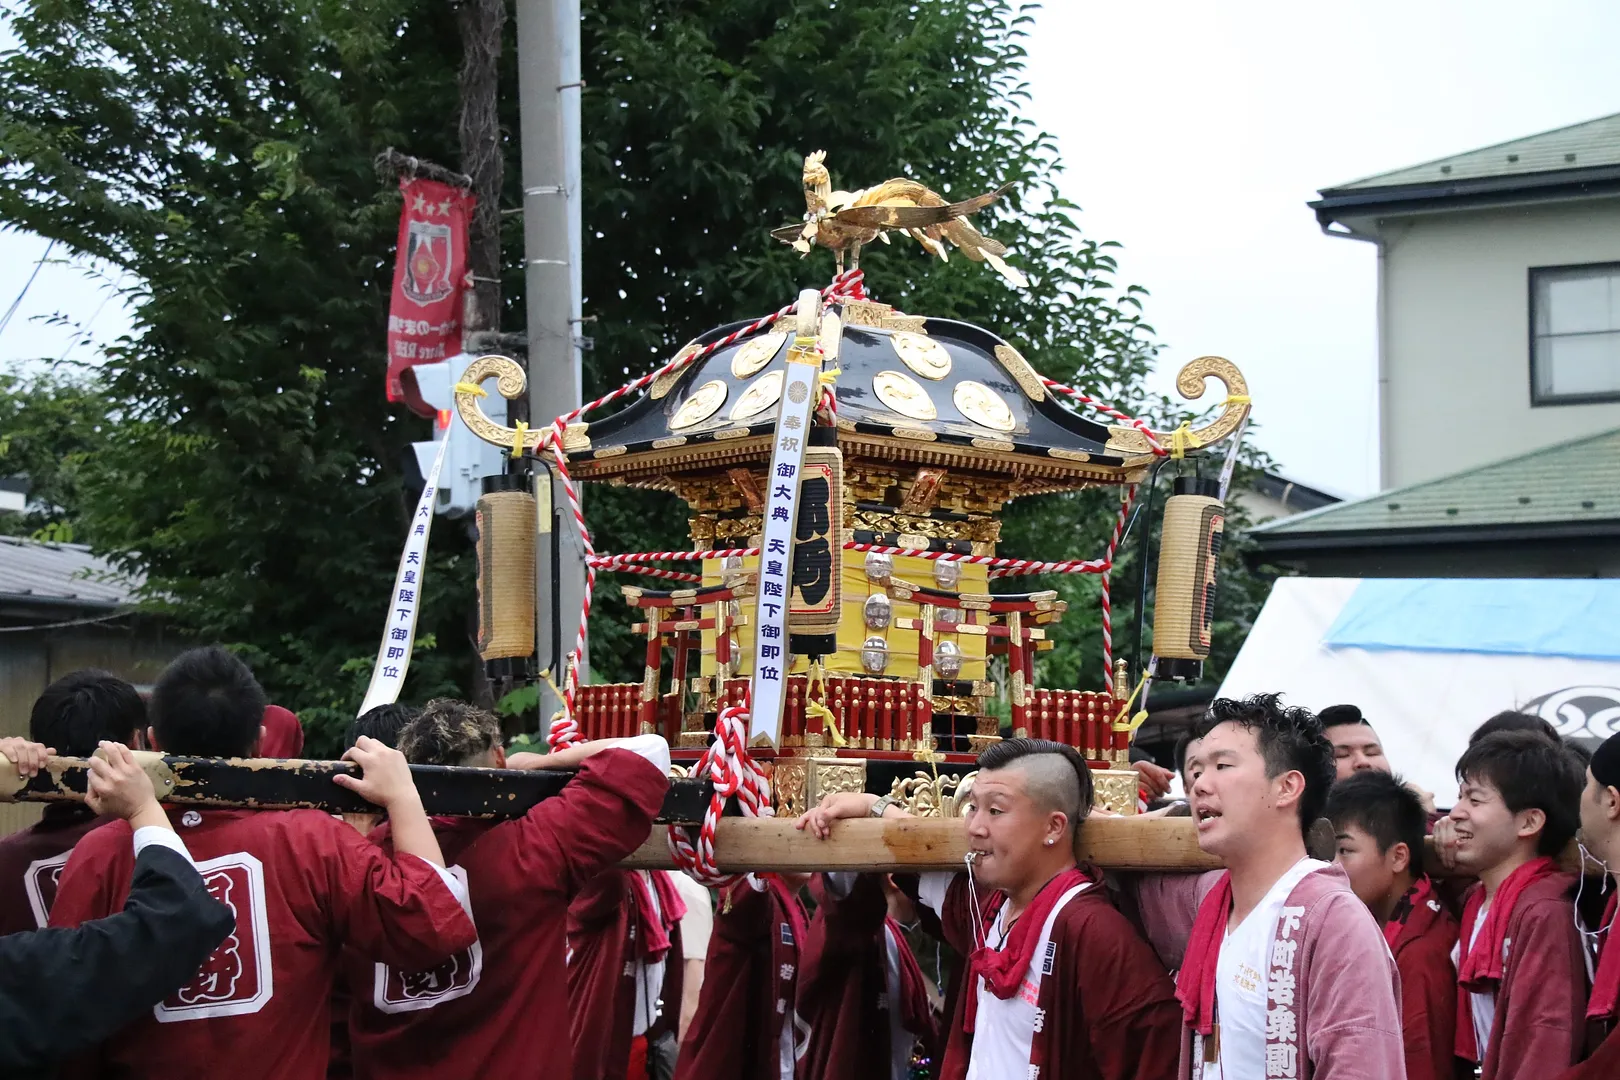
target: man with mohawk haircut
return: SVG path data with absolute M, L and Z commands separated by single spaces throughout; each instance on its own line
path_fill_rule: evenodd
M 532 1042 L 534 1016 L 565 1016 L 568 1006 L 564 932 L 568 903 L 596 873 L 629 854 L 648 836 L 668 786 L 669 751 L 664 739 L 655 735 L 592 742 L 547 754 L 505 754 L 497 718 L 464 702 L 440 699 L 428 703 L 400 734 L 400 749 L 410 763 L 497 768 L 578 768 L 578 774 L 556 797 L 544 800 L 515 820 L 431 819 L 450 871 L 465 882 L 478 942 L 434 969 L 414 972 L 395 969 L 352 951 L 344 959 L 354 996 L 350 1024 L 357 1080 L 400 1080 L 451 1075 L 560 1080 L 573 1074 L 570 1040 L 552 1038 L 545 1053 L 537 1053 Z M 391 844 L 388 823 L 371 833 L 384 848 Z
M 982 753 L 964 821 L 972 856 L 969 873 L 921 875 L 918 898 L 940 915 L 945 940 L 967 959 L 967 975 L 950 1023 L 941 1071 L 942 1080 L 996 1080 L 1006 1077 L 1052 1080 L 1157 1080 L 1175 1074 L 1181 1022 L 1169 977 L 1149 946 L 1111 902 L 1095 875 L 1077 865 L 1075 841 L 1094 800 L 1089 766 L 1072 747 L 1046 740 L 1016 739 L 999 742 Z M 838 818 L 905 816 L 893 799 L 853 793 L 832 795 L 799 819 L 798 827 L 825 839 Z

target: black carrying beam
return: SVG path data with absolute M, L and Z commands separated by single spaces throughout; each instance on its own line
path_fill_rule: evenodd
M 332 813 L 376 813 L 379 808 L 332 781 L 335 774 L 359 775 L 359 770 L 349 763 L 290 759 L 226 759 L 162 756 L 161 767 L 148 767 L 161 801 L 169 805 L 251 809 L 314 809 Z M 557 796 L 575 775 L 575 770 L 520 770 L 414 765 L 410 767 L 425 809 L 430 816 L 506 818 L 519 816 L 544 799 Z M 89 770 L 83 759 L 55 758 L 48 769 L 27 780 L 13 798 L 17 801 L 83 801 Z M 688 825 L 700 824 L 711 799 L 712 785 L 707 781 L 673 777 L 657 822 Z

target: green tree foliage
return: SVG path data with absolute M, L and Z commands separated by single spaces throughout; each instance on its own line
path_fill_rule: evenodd
M 81 526 L 98 546 L 147 574 L 150 604 L 202 639 L 234 643 L 249 657 L 274 699 L 300 710 L 324 749 L 357 704 L 355 675 L 342 673 L 345 662 L 373 654 L 409 509 L 400 484 L 401 456 L 422 422 L 407 423 L 382 397 L 382 350 L 399 199 L 371 170 L 371 156 L 390 143 L 443 157 L 454 147 L 456 26 L 447 5 L 407 1 L 95 0 L 64 4 L 41 0 L 13 17 L 19 48 L 0 62 L 0 217 L 118 266 L 140 281 L 133 334 L 105 353 L 104 390 L 123 415 L 117 438 L 90 448 L 76 472 Z M 422 628 L 448 643 L 465 642 L 471 556 L 454 525 L 439 523 Z M 422 696 L 468 681 L 465 645 L 417 656 L 410 692 Z
M 23 512 L 0 512 L 0 534 L 62 541 L 87 540 L 74 512 L 80 504 L 78 474 L 86 455 L 114 436 L 117 421 L 109 415 L 110 403 L 96 383 L 47 374 L 31 378 L 0 373 L 0 477 L 21 477 L 28 485 L 28 508 Z
M 147 573 L 151 604 L 203 639 L 233 642 L 251 658 L 273 697 L 319 723 L 313 746 L 325 749 L 357 703 L 410 506 L 400 487 L 403 452 L 424 426 L 382 400 L 382 348 L 399 199 L 369 163 L 388 144 L 453 164 L 459 44 L 451 6 L 432 0 L 35 0 L 12 19 L 20 47 L 0 60 L 0 218 L 117 265 L 139 280 L 133 335 L 107 352 L 104 391 L 122 421 L 117 443 L 92 446 L 75 472 L 81 525 L 103 551 Z M 800 174 L 804 154 L 823 148 L 837 184 L 851 189 L 904 173 L 958 198 L 1011 183 L 1012 195 L 980 219 L 1032 279 L 1021 293 L 960 256 L 941 266 L 906 240 L 863 259 L 873 295 L 906 311 L 975 321 L 1014 339 L 1039 369 L 1125 406 L 1141 406 L 1154 348 L 1137 287 L 1117 285 L 1110 246 L 1082 235 L 1074 208 L 1056 196 L 1056 146 L 1019 115 L 1029 11 L 1005 0 L 713 0 L 586 0 L 582 33 L 586 314 L 596 317 L 585 390 L 592 395 L 643 372 L 707 327 L 772 310 L 832 276 L 826 252 L 801 260 L 766 232 L 803 214 Z M 409 697 L 470 688 L 471 557 L 463 530 L 442 520 L 435 531 L 422 629 L 442 644 L 413 663 Z M 1096 556 L 1112 522 L 1112 494 L 1089 492 L 1017 506 L 1008 523 L 1006 551 L 1039 557 Z M 600 550 L 641 550 L 680 542 L 684 509 L 664 495 L 592 487 L 586 501 Z M 636 677 L 641 656 L 610 578 L 591 624 L 598 677 Z M 1095 604 L 1077 602 L 1064 627 L 1077 675 L 1096 632 Z M 507 330 L 520 328 L 521 250 L 507 230 Z M 502 75 L 503 125 L 517 131 L 511 31 Z M 520 180 L 515 141 L 507 140 L 509 206 Z

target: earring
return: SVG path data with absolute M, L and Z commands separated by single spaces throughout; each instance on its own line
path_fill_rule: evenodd
M 1052 846 L 1054 841 L 1049 838 L 1044 841 L 1045 845 L 1049 847 Z

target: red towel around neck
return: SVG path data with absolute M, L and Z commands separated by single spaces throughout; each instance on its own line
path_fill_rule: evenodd
M 1456 1026 L 1456 1054 L 1468 1061 L 1480 1062 L 1485 1049 L 1476 1045 L 1469 993 L 1494 993 L 1499 987 L 1504 965 L 1504 945 L 1511 916 L 1523 889 L 1546 877 L 1558 873 L 1557 862 L 1546 856 L 1534 859 L 1515 870 L 1498 887 L 1477 939 L 1473 938 L 1474 927 L 1484 900 L 1484 887 L 1472 891 L 1465 903 L 1459 937 L 1461 956 L 1458 975 L 1458 1022 Z
M 965 1007 L 965 1030 L 972 1033 L 976 1015 L 977 985 L 972 976 L 982 977 L 990 991 L 1001 1000 L 1010 999 L 1017 991 L 1030 965 L 1044 925 L 1057 901 L 1073 887 L 1090 882 L 1090 878 L 1076 867 L 1071 867 L 1046 883 L 1015 922 L 1000 950 L 991 949 L 980 939 L 969 959 L 969 994 Z M 982 916 L 987 925 L 996 917 L 1005 904 L 1005 894 L 998 893 L 987 905 Z
M 654 871 L 647 874 L 632 872 L 630 878 L 642 931 L 637 951 L 644 962 L 654 963 L 663 960 L 671 947 L 669 932 L 686 913 L 686 907 L 667 871 Z M 656 911 L 653 905 L 652 890 L 657 892 L 658 905 Z M 651 890 L 648 882 L 651 877 Z
M 1185 1023 L 1196 1033 L 1206 1036 L 1212 1034 L 1216 1008 L 1216 975 L 1219 957 L 1232 904 L 1232 887 L 1229 873 L 1224 873 L 1206 895 L 1197 912 L 1177 978 L 1177 997 L 1182 1005 Z

